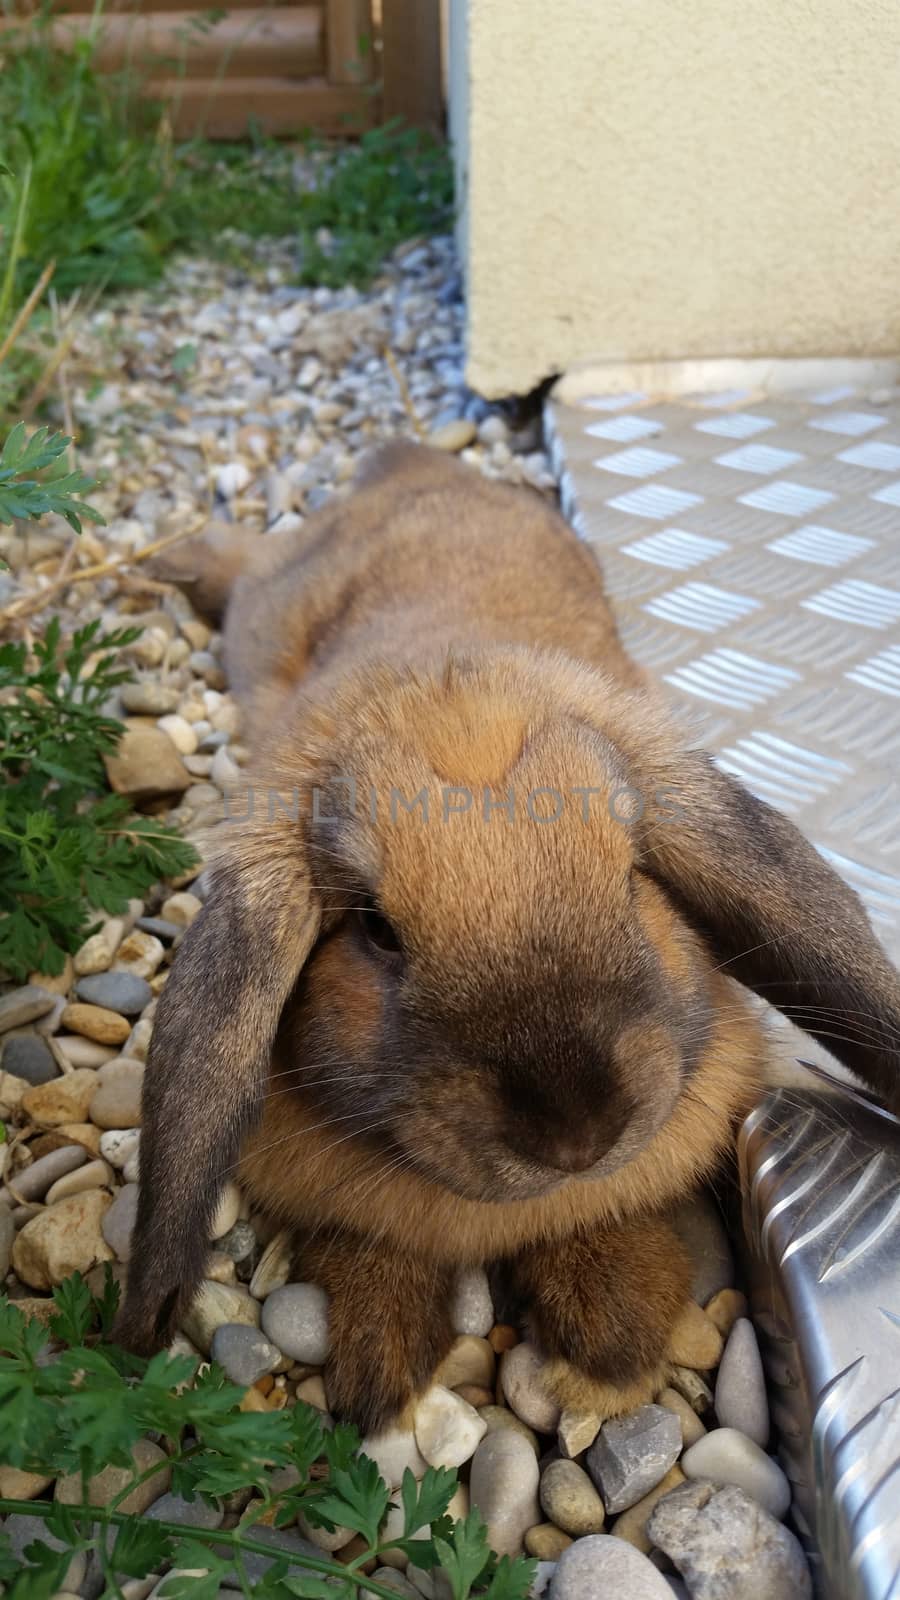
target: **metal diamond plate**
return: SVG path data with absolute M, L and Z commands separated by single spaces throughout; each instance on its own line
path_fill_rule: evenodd
M 630 650 L 666 685 L 677 709 L 714 719 L 721 762 L 790 815 L 861 891 L 894 958 L 900 961 L 900 894 L 896 892 L 900 753 L 900 401 L 875 404 L 852 385 L 842 384 L 802 397 L 737 389 L 667 402 L 648 394 L 596 395 L 575 406 L 551 401 L 546 414 L 549 443 L 563 483 L 564 505 L 584 538 L 597 547 Z
M 669 403 L 632 396 L 614 407 L 618 428 L 609 445 L 643 438 L 627 424 L 652 410 L 653 450 L 678 462 L 623 495 L 610 472 L 595 467 L 596 443 L 584 431 L 601 406 L 549 405 L 548 434 L 566 505 L 601 558 L 628 649 L 667 687 L 674 710 L 715 754 L 719 765 L 794 819 L 863 900 L 877 934 L 900 963 L 900 402 L 874 405 L 848 384 L 798 399 L 735 392 Z M 761 1333 L 780 1457 L 794 1485 L 794 1522 L 809 1547 L 820 1594 L 828 1600 L 900 1600 L 900 1124 L 845 1084 L 816 1081 L 794 1061 L 828 1062 L 827 1054 L 778 1018 L 773 1047 L 791 1073 L 791 1086 L 768 1095 L 743 1129 L 740 1154 L 754 1317 Z

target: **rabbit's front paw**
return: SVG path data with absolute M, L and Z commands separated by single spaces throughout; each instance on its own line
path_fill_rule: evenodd
M 451 1346 L 453 1338 L 448 1309 L 452 1285 L 451 1275 L 431 1262 L 396 1253 L 389 1244 L 375 1246 L 369 1241 L 339 1235 L 312 1255 L 303 1252 L 303 1268 L 329 1295 L 329 1355 L 323 1372 L 329 1407 L 337 1419 L 355 1424 L 364 1436 L 404 1422 L 411 1401 L 429 1386 L 435 1370 Z
M 578 1233 L 528 1250 L 511 1265 L 515 1293 L 524 1302 L 535 1341 L 549 1358 L 548 1383 L 559 1404 L 597 1411 L 602 1416 L 621 1414 L 653 1399 L 668 1380 L 671 1333 L 689 1299 L 690 1267 L 684 1251 L 666 1221 L 622 1223 L 614 1229 Z

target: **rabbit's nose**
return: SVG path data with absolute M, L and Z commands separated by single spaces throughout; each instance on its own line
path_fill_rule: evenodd
M 596 1164 L 615 1142 L 615 1134 L 611 1130 L 608 1136 L 598 1129 L 584 1130 L 570 1130 L 552 1135 L 545 1140 L 542 1154 L 545 1164 L 559 1171 L 573 1173 L 583 1172 Z

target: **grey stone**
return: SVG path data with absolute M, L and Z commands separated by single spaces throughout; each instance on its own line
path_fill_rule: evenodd
M 585 1458 L 588 1471 L 602 1498 L 608 1514 L 627 1510 L 658 1484 L 678 1458 L 682 1445 L 681 1422 L 676 1415 L 657 1405 L 646 1405 L 627 1417 L 605 1422 Z
M 59 1552 L 66 1548 L 65 1543 L 50 1532 L 44 1519 L 40 1517 L 18 1514 L 7 1517 L 3 1526 L 9 1538 L 11 1553 L 25 1566 L 30 1564 L 26 1563 L 24 1553 L 26 1548 L 36 1542 L 47 1545 L 51 1550 Z M 73 1556 L 60 1587 L 67 1592 L 77 1592 L 83 1583 L 87 1566 L 87 1558 L 85 1552 L 78 1552 Z
M 224 1513 L 223 1508 L 218 1504 L 212 1505 L 198 1496 L 191 1502 L 175 1492 L 168 1491 L 155 1501 L 143 1514 L 147 1520 L 169 1521 L 207 1530 L 217 1529 L 222 1524 Z
M 538 1464 L 528 1440 L 514 1430 L 502 1430 L 486 1435 L 472 1458 L 470 1477 L 470 1504 L 480 1512 L 487 1526 L 488 1544 L 499 1555 L 517 1556 L 521 1553 L 525 1533 L 541 1520 L 537 1494 L 539 1483 Z
M 574 1538 L 601 1533 L 605 1520 L 604 1505 L 587 1473 L 574 1461 L 559 1458 L 548 1465 L 542 1476 L 540 1486 L 540 1501 L 542 1509 L 550 1522 Z
M 733 1287 L 735 1280 L 734 1260 L 726 1229 L 718 1205 L 710 1194 L 705 1191 L 677 1209 L 672 1220 L 676 1231 L 688 1251 L 694 1270 L 692 1292 L 693 1298 L 700 1306 L 705 1306 L 713 1295 L 723 1288 Z
M 0 1034 L 22 1027 L 43 1016 L 55 1006 L 58 996 L 36 985 L 26 985 L 0 996 Z
M 210 1349 L 211 1358 L 221 1365 L 232 1382 L 248 1388 L 261 1377 L 271 1372 L 281 1359 L 281 1351 L 256 1329 L 242 1324 L 223 1324 L 213 1332 Z
M 249 1260 L 257 1249 L 257 1238 L 254 1230 L 249 1222 L 238 1220 L 217 1242 L 217 1249 L 230 1257 L 237 1265 Z
M 271 1546 L 274 1552 L 271 1558 L 254 1551 L 244 1552 L 243 1565 L 246 1577 L 252 1583 L 258 1583 L 279 1556 L 311 1557 L 317 1561 L 322 1560 L 322 1553 L 316 1546 L 292 1529 L 279 1529 L 255 1523 L 252 1536 L 255 1541 Z M 222 1556 L 227 1557 L 231 1555 L 230 1547 L 216 1547 Z M 291 1570 L 304 1571 L 308 1573 L 308 1569 L 298 1568 L 296 1562 L 291 1562 Z
M 647 1530 L 655 1545 L 674 1562 L 687 1584 L 691 1600 L 810 1600 L 813 1592 L 809 1570 L 801 1547 L 795 1536 L 734 1485 L 721 1488 L 705 1481 L 682 1485 L 659 1502 L 651 1516 Z
M 715 1391 L 715 1407 L 718 1420 L 723 1427 L 732 1427 L 745 1434 L 759 1446 L 765 1447 L 768 1441 L 770 1428 L 769 1412 L 765 1377 L 757 1339 L 752 1323 L 747 1318 L 739 1318 L 735 1323 L 728 1338 L 718 1372 Z
M 156 937 L 165 943 L 170 943 L 185 931 L 183 927 L 160 917 L 139 917 L 136 922 L 135 927 Z
M 391 1567 L 382 1567 L 375 1570 L 372 1577 L 385 1587 L 393 1591 L 404 1600 L 422 1600 L 421 1591 L 413 1586 L 402 1573 Z M 374 1591 L 365 1589 L 360 1591 L 360 1600 L 379 1600 Z
M 626 1595 L 628 1600 L 671 1600 L 670 1592 L 662 1576 L 646 1556 L 624 1541 L 608 1535 L 594 1535 L 578 1540 L 566 1549 L 557 1562 L 549 1588 L 549 1600 L 618 1600 Z
M 101 1228 L 104 1239 L 119 1261 L 126 1262 L 130 1260 L 132 1235 L 135 1224 L 139 1194 L 139 1186 L 133 1183 L 125 1185 L 117 1191 L 112 1204 L 102 1217 Z
M 300 1283 L 286 1285 L 273 1291 L 263 1305 L 261 1321 L 264 1332 L 280 1350 L 295 1361 L 318 1366 L 323 1364 L 328 1354 L 328 1302 L 324 1291 L 315 1284 Z
M 450 1319 L 454 1335 L 470 1334 L 486 1338 L 494 1323 L 494 1311 L 490 1289 L 485 1271 L 478 1267 L 464 1270 L 459 1273 L 450 1309 Z
M 52 1185 L 61 1177 L 83 1165 L 87 1159 L 87 1152 L 82 1146 L 73 1144 L 63 1146 L 41 1157 L 30 1166 L 8 1180 L 15 1190 L 17 1197 L 24 1201 L 42 1199 Z
M 687 1478 L 712 1480 L 716 1484 L 737 1486 L 772 1515 L 779 1518 L 785 1515 L 790 1506 L 791 1492 L 789 1481 L 778 1463 L 745 1435 L 732 1428 L 718 1428 L 708 1433 L 688 1450 L 682 1458 L 681 1466 Z
M 59 1070 L 51 1051 L 43 1039 L 35 1035 L 18 1035 L 6 1041 L 2 1057 L 2 1070 L 23 1079 L 33 1086 L 48 1082 L 59 1075 Z
M 560 1419 L 560 1407 L 548 1392 L 543 1379 L 545 1360 L 536 1347 L 526 1340 L 504 1353 L 500 1366 L 500 1379 L 503 1393 L 509 1406 L 520 1419 L 540 1433 L 555 1433 Z
M 153 999 L 153 992 L 146 980 L 136 975 L 123 971 L 110 971 L 84 977 L 76 983 L 76 994 L 80 1000 L 103 1007 L 126 1017 L 139 1015 Z

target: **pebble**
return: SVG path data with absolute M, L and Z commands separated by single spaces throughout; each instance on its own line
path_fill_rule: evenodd
M 673 1388 L 666 1388 L 659 1394 L 657 1402 L 678 1416 L 681 1422 L 683 1446 L 687 1449 L 705 1435 L 707 1431 L 703 1423 L 686 1399 Z
M 747 1299 L 741 1291 L 734 1289 L 722 1289 L 705 1306 L 706 1313 L 725 1340 L 727 1339 L 736 1321 L 749 1315 L 749 1309 Z
M 731 1248 L 720 1210 L 712 1196 L 704 1192 L 679 1208 L 673 1219 L 675 1230 L 687 1250 L 693 1265 L 693 1299 L 704 1307 L 711 1297 L 723 1288 L 731 1288 L 734 1283 L 734 1262 Z
M 403 1600 L 421 1600 L 421 1592 L 400 1572 L 391 1567 L 379 1567 L 370 1575 L 378 1582 L 398 1595 Z M 374 1590 L 362 1589 L 360 1593 L 360 1600 L 381 1600 Z
M 101 1007 L 125 1017 L 138 1016 L 152 1001 L 152 992 L 146 980 L 128 972 L 104 972 L 80 978 L 76 985 L 76 993 L 80 1000 L 87 1002 L 92 1006 Z
M 657 1485 L 677 1460 L 682 1446 L 681 1425 L 678 1417 L 659 1405 L 646 1405 L 626 1417 L 605 1422 L 586 1456 L 586 1466 L 602 1498 L 608 1514 L 626 1510 Z
M 655 1545 L 673 1561 L 687 1582 L 691 1600 L 811 1600 L 813 1591 L 809 1570 L 801 1546 L 792 1534 L 736 1486 L 717 1488 L 708 1482 L 688 1483 L 660 1502 L 650 1518 L 649 1533 Z
M 139 1190 L 138 1184 L 127 1184 L 116 1191 L 113 1202 L 102 1219 L 102 1230 L 104 1238 L 119 1261 L 126 1262 L 130 1260 L 132 1235 L 136 1219 Z
M 140 1128 L 109 1129 L 100 1134 L 99 1145 L 100 1153 L 115 1169 L 122 1170 L 129 1160 L 139 1148 L 140 1138 Z
M 231 1231 L 237 1222 L 242 1202 L 241 1192 L 236 1184 L 229 1180 L 225 1185 L 220 1196 L 210 1227 L 210 1239 L 216 1241 L 220 1240 Z
M 669 1357 L 681 1366 L 702 1371 L 709 1370 L 716 1366 L 722 1355 L 723 1342 L 722 1337 L 715 1325 L 696 1302 L 690 1302 L 677 1319 L 670 1335 Z
M 253 1327 L 241 1324 L 221 1324 L 213 1333 L 210 1348 L 210 1356 L 221 1365 L 232 1382 L 246 1388 L 274 1370 L 281 1359 L 281 1352 L 261 1333 Z
M 54 994 L 58 997 L 68 996 L 72 983 L 74 969 L 72 956 L 67 954 L 64 959 L 61 971 L 55 974 L 43 973 L 36 971 L 29 974 L 27 981 L 29 985 L 45 990 Z
M 686 1477 L 693 1479 L 708 1479 L 717 1484 L 736 1486 L 774 1517 L 783 1518 L 791 1504 L 791 1489 L 788 1479 L 778 1463 L 749 1438 L 731 1427 L 720 1427 L 710 1432 L 683 1455 L 681 1465 Z
M 166 686 L 151 678 L 146 678 L 122 685 L 119 692 L 122 705 L 127 712 L 138 715 L 161 716 L 174 712 L 178 703 L 179 696 L 177 691 Z
M 461 1272 L 458 1277 L 450 1309 L 451 1326 L 456 1335 L 472 1335 L 486 1338 L 494 1325 L 494 1310 L 487 1276 L 483 1268 L 471 1268 Z
M 32 1034 L 12 1036 L 5 1041 L 2 1058 L 2 1070 L 19 1077 L 32 1086 L 40 1085 L 50 1081 L 60 1074 L 51 1050 L 42 1038 Z
M 243 1264 L 251 1260 L 258 1247 L 258 1243 L 254 1227 L 247 1221 L 239 1220 L 216 1241 L 218 1249 L 234 1263 Z
M 209 1530 L 214 1530 L 221 1526 L 224 1516 L 224 1510 L 220 1504 L 211 1504 L 198 1494 L 192 1502 L 172 1491 L 167 1491 L 155 1499 L 144 1514 L 148 1520 L 172 1522 Z
M 298 1401 L 305 1403 L 323 1412 L 328 1412 L 328 1402 L 323 1379 L 318 1373 L 298 1383 L 296 1392 Z
M 89 1112 L 92 1121 L 100 1128 L 120 1130 L 139 1126 L 141 1118 L 141 1097 L 144 1073 L 144 1063 L 125 1057 L 120 1057 L 104 1064 L 96 1073 L 96 1089 L 90 1101 Z
M 605 1520 L 604 1505 L 588 1475 L 575 1461 L 560 1459 L 549 1463 L 542 1475 L 540 1485 L 540 1503 L 545 1514 L 552 1523 L 574 1538 L 602 1532 Z
M 4 1280 L 10 1268 L 12 1247 L 15 1237 L 15 1223 L 11 1212 L 8 1206 L 0 1203 L 0 1283 Z
M 44 1518 L 30 1515 L 11 1515 L 5 1521 L 4 1530 L 9 1539 L 9 1552 L 24 1566 L 31 1566 L 31 1561 L 26 1558 L 25 1551 L 36 1543 L 60 1553 L 68 1547 L 68 1541 L 61 1540 L 51 1533 Z M 64 1574 L 55 1600 L 63 1593 L 77 1595 L 84 1581 L 87 1567 L 87 1554 L 83 1550 L 74 1554 Z M 45 1594 L 46 1590 L 42 1581 L 35 1572 L 34 1588 L 37 1593 Z M 8 1489 L 2 1488 L 3 1497 L 14 1498 L 31 1498 L 17 1494 L 13 1495 Z M 21 1580 L 22 1574 L 16 1576 Z
M 20 1028 L 43 1016 L 54 1007 L 57 998 L 54 994 L 35 985 L 27 985 L 0 996 L 0 1034 L 15 1028 Z
M 180 891 L 166 898 L 161 908 L 161 915 L 163 919 L 182 928 L 190 926 L 199 914 L 203 907 L 203 902 L 194 894 L 184 891 Z
M 272 1546 L 273 1554 L 270 1558 L 257 1552 L 246 1552 L 243 1557 L 243 1567 L 246 1578 L 251 1584 L 258 1584 L 280 1554 L 294 1557 L 306 1556 L 321 1560 L 321 1551 L 291 1528 L 278 1529 L 256 1523 L 253 1534 L 254 1541 Z M 293 1576 L 309 1576 L 308 1569 L 290 1564 Z
M 488 1543 L 497 1554 L 515 1556 L 521 1553 L 526 1532 L 540 1521 L 540 1509 L 537 1496 L 539 1481 L 538 1464 L 528 1441 L 512 1430 L 505 1429 L 489 1434 L 479 1445 L 472 1460 L 469 1482 L 471 1505 L 479 1511 L 487 1526 Z
M 52 1477 L 28 1472 L 9 1466 L 0 1466 L 0 1497 L 25 1501 L 33 1499 L 42 1494 L 52 1481 Z
M 165 949 L 161 941 L 154 936 L 135 928 L 118 948 L 115 959 L 114 971 L 124 970 L 147 979 L 152 978 L 158 970 L 165 956 Z
M 97 1069 L 108 1061 L 114 1059 L 119 1052 L 116 1047 L 103 1045 L 78 1035 L 58 1035 L 54 1041 L 55 1048 L 59 1050 L 68 1066 L 74 1069 L 79 1068 Z
M 88 1481 L 88 1504 L 97 1507 L 105 1506 L 122 1491 L 133 1478 L 158 1465 L 160 1469 L 124 1496 L 117 1509 L 140 1516 L 170 1487 L 171 1473 L 165 1452 L 149 1439 L 140 1438 L 131 1449 L 133 1468 L 110 1465 Z M 74 1506 L 82 1502 L 82 1480 L 80 1472 L 61 1476 L 57 1480 L 54 1495 L 55 1501 Z
M 31 1288 L 49 1290 L 76 1271 L 86 1274 L 95 1264 L 111 1259 L 113 1253 L 103 1237 L 101 1229 L 102 1219 L 111 1202 L 111 1197 L 102 1190 L 91 1190 L 60 1201 L 27 1221 L 17 1236 L 12 1251 L 12 1265 L 18 1276 Z
M 434 448 L 450 453 L 456 453 L 466 448 L 476 439 L 477 431 L 475 423 L 467 417 L 446 421 L 432 430 L 425 441 Z
M 675 1366 L 670 1375 L 670 1386 L 686 1400 L 700 1417 L 707 1417 L 713 1413 L 713 1393 L 709 1386 L 701 1375 L 688 1368 Z
M 204 1279 L 201 1283 L 193 1302 L 182 1318 L 181 1330 L 192 1343 L 205 1354 L 209 1354 L 214 1331 L 223 1324 L 236 1323 L 258 1327 L 260 1319 L 260 1306 L 242 1287 L 221 1284 Z
M 574 1542 L 570 1536 L 551 1523 L 540 1523 L 527 1531 L 524 1540 L 525 1553 L 541 1560 L 555 1562 L 566 1548 Z
M 437 1369 L 433 1380 L 453 1390 L 465 1382 L 493 1389 L 496 1362 L 494 1352 L 487 1340 L 473 1335 L 462 1335 L 456 1338 L 447 1355 Z
M 55 1181 L 45 1195 L 45 1204 L 54 1205 L 61 1200 L 88 1190 L 108 1187 L 112 1182 L 113 1174 L 107 1163 L 99 1159 L 87 1162 L 82 1166 Z
M 125 919 L 120 918 L 110 918 L 97 933 L 90 936 L 79 949 L 74 958 L 74 970 L 77 975 L 93 975 L 105 971 L 110 965 L 118 947 L 125 935 L 126 927 Z
M 24 1201 L 42 1199 L 55 1181 L 84 1164 L 87 1158 L 84 1149 L 74 1144 L 67 1144 L 44 1155 L 9 1180 L 17 1196 Z
M 415 1409 L 414 1428 L 417 1445 L 424 1459 L 433 1467 L 457 1468 L 470 1459 L 487 1431 L 487 1425 L 478 1412 L 457 1394 L 440 1385 L 434 1385 L 419 1401 Z
M 536 1456 L 540 1456 L 540 1446 L 536 1433 L 512 1412 L 505 1407 L 491 1403 L 479 1408 L 479 1413 L 485 1422 L 488 1434 L 503 1430 L 510 1430 L 518 1433 L 528 1441 Z
M 549 1588 L 557 1563 L 538 1560 L 534 1576 L 529 1592 L 529 1600 L 540 1600 L 549 1593 Z
M 600 1534 L 578 1540 L 564 1552 L 557 1563 L 549 1588 L 549 1600 L 621 1600 L 671 1600 L 671 1592 L 662 1576 L 648 1558 L 629 1544 L 614 1537 Z
M 97 1074 L 93 1069 L 79 1068 L 41 1085 L 28 1089 L 21 1100 L 22 1108 L 28 1117 L 40 1127 L 51 1128 L 64 1123 L 86 1121 L 91 1101 L 97 1085 Z
M 266 1246 L 252 1275 L 249 1286 L 251 1294 L 257 1299 L 264 1300 L 274 1291 L 286 1285 L 290 1274 L 294 1249 L 289 1232 L 282 1230 L 275 1234 Z M 246 1259 L 243 1254 L 234 1258 L 239 1261 Z M 220 1246 L 225 1247 L 223 1240 Z
M 157 726 L 171 741 L 178 753 L 183 756 L 193 755 L 197 751 L 199 740 L 193 726 L 183 716 L 173 713 L 159 717 Z
M 527 1340 L 503 1354 L 500 1366 L 500 1382 L 507 1403 L 519 1418 L 540 1433 L 554 1433 L 560 1420 L 560 1407 L 547 1392 L 543 1380 L 545 1362 L 539 1351 Z
M 302 1534 L 321 1551 L 331 1554 L 346 1547 L 356 1535 L 354 1529 L 337 1524 L 332 1531 L 322 1527 L 315 1527 L 301 1511 L 297 1518 L 297 1524 Z
M 102 755 L 108 781 L 114 792 L 137 802 L 182 792 L 190 786 L 191 778 L 172 742 L 155 724 L 128 720 L 115 751 Z
M 394 1427 L 383 1430 L 378 1435 L 369 1435 L 362 1441 L 361 1448 L 364 1453 L 376 1462 L 380 1474 L 391 1489 L 399 1488 L 405 1471 L 408 1467 L 418 1481 L 425 1475 L 428 1465 L 418 1448 L 415 1436 L 411 1430 Z
M 646 1528 L 652 1511 L 663 1497 L 685 1482 L 685 1475 L 676 1463 L 657 1486 L 634 1505 L 617 1517 L 611 1530 L 616 1537 L 626 1541 L 647 1555 L 652 1551 L 652 1544 Z
M 62 1023 L 69 1030 L 105 1045 L 122 1045 L 130 1033 L 130 1026 L 125 1018 L 100 1006 L 75 1001 L 65 1007 L 62 1014 Z
M 763 1448 L 768 1442 L 770 1427 L 766 1382 L 757 1339 L 752 1323 L 744 1317 L 735 1322 L 728 1339 L 718 1372 L 715 1390 L 715 1408 L 721 1427 L 737 1429 Z
M 558 1446 L 562 1455 L 568 1458 L 575 1458 L 589 1448 L 596 1438 L 603 1420 L 599 1414 L 589 1410 L 572 1407 L 567 1407 L 562 1410 L 557 1430 Z
M 316 1366 L 322 1365 L 328 1356 L 328 1301 L 324 1291 L 313 1283 L 293 1283 L 274 1290 L 265 1300 L 262 1310 L 262 1326 L 265 1333 L 282 1352 L 293 1360 Z

